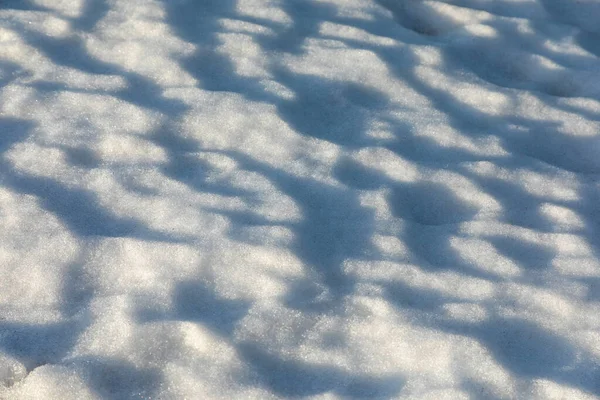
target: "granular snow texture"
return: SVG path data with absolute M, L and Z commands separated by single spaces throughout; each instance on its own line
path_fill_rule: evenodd
M 166 399 L 508 399 L 600 399 L 600 1 L 585 0 L 0 0 L 0 398 L 8 400 Z

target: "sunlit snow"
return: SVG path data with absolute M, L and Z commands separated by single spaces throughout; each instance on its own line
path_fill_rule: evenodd
M 163 399 L 506 399 L 600 399 L 600 2 L 596 0 L 0 0 L 0 398 L 8 400 Z

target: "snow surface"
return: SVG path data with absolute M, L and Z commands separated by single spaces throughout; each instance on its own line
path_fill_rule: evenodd
M 0 0 L 0 399 L 260 399 L 283 398 L 340 399 L 600 399 L 600 1 L 585 0 Z

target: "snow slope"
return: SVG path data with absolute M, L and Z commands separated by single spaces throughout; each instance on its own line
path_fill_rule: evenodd
M 0 0 L 0 399 L 242 399 L 300 398 L 323 399 L 598 399 L 600 390 L 600 1 L 582 0 Z

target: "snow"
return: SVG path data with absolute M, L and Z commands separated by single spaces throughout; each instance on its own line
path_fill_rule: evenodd
M 600 399 L 600 1 L 584 0 L 0 0 L 0 399 L 321 399 Z

